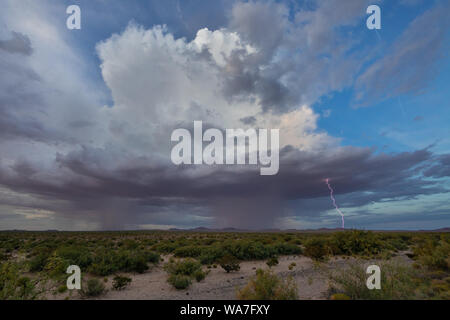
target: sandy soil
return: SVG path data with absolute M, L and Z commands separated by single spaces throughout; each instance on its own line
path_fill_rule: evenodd
M 108 291 L 97 299 L 116 300 L 126 300 L 130 299 L 143 300 L 149 300 L 206 299 L 220 299 L 229 300 L 236 299 L 236 291 L 246 285 L 251 277 L 255 275 L 255 269 L 260 268 L 267 269 L 266 261 L 246 261 L 240 263 L 241 271 L 227 273 L 220 267 L 208 269 L 209 273 L 203 281 L 199 282 L 193 281 L 192 285 L 186 290 L 176 290 L 167 281 L 167 274 L 163 269 L 164 262 L 142 274 L 124 274 L 133 279 L 132 283 L 123 290 L 119 291 L 111 289 L 113 277 L 108 277 L 108 281 L 105 285 Z M 284 277 L 293 276 L 296 282 L 300 299 L 327 299 L 329 273 L 347 266 L 350 259 L 333 258 L 323 263 L 316 263 L 309 258 L 302 256 L 284 256 L 279 258 L 279 264 L 271 268 L 278 275 Z M 77 291 L 63 294 L 49 294 L 45 299 L 65 299 L 70 293 L 70 299 L 80 299 Z M 294 261 L 296 265 L 291 271 L 287 267 Z M 406 260 L 406 256 L 402 254 L 395 259 Z M 166 256 L 165 261 L 169 260 Z
M 246 285 L 250 277 L 254 275 L 257 268 L 268 268 L 265 261 L 249 261 L 240 263 L 241 269 L 237 272 L 227 273 L 219 266 L 216 268 L 210 268 L 210 272 L 204 280 L 200 282 L 194 282 L 187 290 L 177 290 L 167 283 L 167 274 L 161 267 L 155 268 L 151 271 L 144 274 L 131 276 L 133 280 L 131 284 L 124 291 L 117 291 L 109 290 L 101 299 L 225 299 L 227 300 L 236 298 L 236 291 Z M 310 259 L 303 257 L 292 257 L 288 256 L 279 258 L 279 265 L 272 268 L 276 273 L 285 276 L 289 274 L 294 276 L 303 295 L 302 298 L 320 298 L 323 291 L 327 289 L 327 284 L 325 279 L 320 279 L 315 276 L 312 282 L 309 279 L 314 272 L 314 264 Z M 297 263 L 291 272 L 288 269 L 288 265 L 293 262 Z

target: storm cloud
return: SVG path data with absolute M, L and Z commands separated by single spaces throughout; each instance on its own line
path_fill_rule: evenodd
M 345 29 L 363 23 L 368 1 L 321 1 L 314 6 L 295 10 L 281 3 L 263 2 L 238 2 L 233 5 L 223 26 L 213 30 L 201 27 L 190 37 L 175 37 L 169 26 L 157 25 L 146 27 L 132 22 L 97 42 L 95 50 L 98 61 L 95 71 L 101 75 L 102 86 L 90 78 L 90 66 L 70 42 L 66 31 L 56 26 L 51 14 L 59 4 L 51 4 L 41 7 L 30 1 L 28 19 L 40 19 L 44 32 L 20 21 L 24 19 L 20 7 L 9 1 L 0 18 L 9 27 L 0 44 L 0 216 L 3 228 L 119 229 L 207 226 L 213 227 L 266 228 L 276 226 L 307 227 L 306 221 L 332 221 L 326 177 L 331 182 L 341 203 L 355 220 L 380 221 L 362 208 L 372 204 L 448 195 L 449 190 L 438 178 L 449 177 L 449 154 L 436 154 L 429 148 L 388 154 L 375 148 L 350 146 L 319 127 L 320 114 L 312 106 L 322 98 L 355 85 L 359 99 L 368 94 L 370 100 L 385 100 L 386 86 L 392 86 L 392 95 L 419 90 L 433 74 L 427 74 L 442 47 L 443 33 L 429 23 L 441 17 L 438 6 L 413 21 L 388 54 L 369 65 L 366 55 L 356 52 L 359 40 L 345 41 Z M 170 132 L 179 127 L 190 129 L 194 120 L 202 120 L 209 128 L 280 128 L 280 170 L 276 176 L 260 176 L 257 165 L 175 166 L 170 160 Z M 409 69 L 404 65 L 426 52 L 427 64 Z M 412 43 L 411 34 L 423 27 L 432 33 Z M 437 217 L 441 209 L 431 208 L 430 212 Z

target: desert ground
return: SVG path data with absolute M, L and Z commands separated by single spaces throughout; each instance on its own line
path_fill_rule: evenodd
M 121 291 L 108 291 L 102 299 L 210 299 L 231 300 L 236 299 L 236 291 L 246 285 L 250 278 L 254 276 L 256 268 L 268 268 L 264 261 L 249 261 L 241 263 L 241 267 L 240 271 L 229 273 L 224 272 L 221 268 L 212 269 L 204 280 L 197 283 L 193 283 L 192 287 L 185 290 L 180 291 L 173 288 L 167 283 L 165 271 L 159 267 L 146 274 L 131 276 L 133 280 L 129 287 L 125 290 Z M 297 284 L 299 299 L 327 299 L 328 281 L 328 275 L 330 271 L 337 268 L 341 269 L 345 267 L 348 260 L 340 258 L 321 264 L 315 264 L 313 260 L 307 257 L 289 256 L 279 258 L 279 264 L 271 268 L 278 275 L 282 277 L 292 276 Z M 297 263 L 293 270 L 288 270 L 288 266 L 293 262 Z M 408 257 L 402 256 L 405 261 L 412 262 Z
M 54 300 L 71 299 L 139 300 L 244 299 L 260 300 L 277 299 L 285 300 L 302 299 L 450 299 L 450 233 L 446 231 L 432 232 L 376 232 L 356 230 L 317 232 L 214 232 L 201 230 L 193 232 L 177 231 L 89 232 L 0 232 L 0 299 L 37 299 Z M 369 290 L 365 282 L 369 276 L 366 271 L 368 265 L 376 265 L 380 267 L 381 290 Z M 67 286 L 68 273 L 67 268 L 74 265 L 79 266 L 81 290 L 72 289 Z

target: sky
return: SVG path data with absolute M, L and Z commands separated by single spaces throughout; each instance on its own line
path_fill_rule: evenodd
M 127 230 L 183 228 L 304 229 L 341 227 L 341 216 L 334 207 L 326 181 L 330 182 L 336 202 L 345 217 L 345 228 L 376 229 L 433 229 L 450 227 L 450 19 L 450 3 L 443 0 L 410 0 L 388 1 L 367 0 L 243 1 L 170 0 L 164 1 L 0 0 L 0 222 L 0 230 Z M 280 162 L 278 175 L 260 176 L 258 165 L 174 165 L 171 160 L 171 134 L 175 128 L 191 128 L 197 119 L 210 128 L 257 128 L 280 129 Z M 81 8 L 81 30 L 68 30 L 66 8 L 74 3 Z M 366 8 L 374 3 L 381 8 L 381 29 L 368 29 Z

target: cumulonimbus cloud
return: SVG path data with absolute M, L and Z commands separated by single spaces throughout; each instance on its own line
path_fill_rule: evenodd
M 177 38 L 164 26 L 144 27 L 131 23 L 121 32 L 96 44 L 103 81 L 111 93 L 112 105 L 104 105 L 103 93 L 89 83 L 78 70 L 79 60 L 56 27 L 44 21 L 43 27 L 56 38 L 51 40 L 37 30 L 18 29 L 34 50 L 28 54 L 17 54 L 19 50 L 2 51 L 0 86 L 11 90 L 0 93 L 0 210 L 18 210 L 20 216 L 29 217 L 33 208 L 39 209 L 39 219 L 61 217 L 95 223 L 97 228 L 118 228 L 151 224 L 174 225 L 214 225 L 253 228 L 269 227 L 287 214 L 289 201 L 303 201 L 305 207 L 294 215 L 321 214 L 328 205 L 308 205 L 329 194 L 323 179 L 328 178 L 337 186 L 337 195 L 360 194 L 358 198 L 352 198 L 348 205 L 361 205 L 387 197 L 409 197 L 447 191 L 434 182 L 422 178 L 422 173 L 430 177 L 442 176 L 445 172 L 433 166 L 437 158 L 428 149 L 397 154 L 384 154 L 368 148 L 341 147 L 338 140 L 318 128 L 319 115 L 311 106 L 323 95 L 346 88 L 352 84 L 364 61 L 350 52 L 354 43 L 340 44 L 337 28 L 354 25 L 361 17 L 360 12 L 366 2 L 357 0 L 336 7 L 339 13 L 330 9 L 331 1 L 310 11 L 301 10 L 290 20 L 286 7 L 280 4 L 252 2 L 236 4 L 232 10 L 229 24 L 216 30 L 199 29 L 192 39 Z M 174 128 L 191 126 L 196 119 L 218 128 L 242 128 L 255 127 L 280 129 L 281 154 L 279 174 L 270 178 L 260 176 L 255 166 L 221 166 L 175 167 L 170 160 L 170 134 Z M 11 9 L 8 23 L 12 25 L 19 14 Z M 54 50 L 48 49 L 55 40 L 60 45 Z M 61 79 L 54 74 L 72 74 Z M 445 167 L 449 162 L 439 157 Z M 51 67 L 58 72 L 47 72 Z

